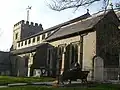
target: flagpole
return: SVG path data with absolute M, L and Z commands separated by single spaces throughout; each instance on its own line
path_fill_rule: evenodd
M 29 21 L 29 11 L 30 11 L 32 6 L 27 6 L 29 7 L 25 9 L 27 9 L 27 21 Z

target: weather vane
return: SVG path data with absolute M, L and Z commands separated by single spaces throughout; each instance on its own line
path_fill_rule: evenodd
M 29 21 L 29 11 L 31 10 L 32 6 L 29 6 L 26 8 L 27 12 L 27 21 Z
M 111 9 L 113 9 L 113 4 L 111 2 L 110 5 Z
M 113 5 L 112 0 L 109 0 L 109 3 L 110 9 L 113 9 Z

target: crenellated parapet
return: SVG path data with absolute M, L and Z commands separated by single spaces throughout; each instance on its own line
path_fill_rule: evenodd
M 21 25 L 22 26 L 26 26 L 32 28 L 30 27 L 37 28 L 38 28 L 42 30 L 43 29 L 42 24 L 35 23 L 23 20 L 20 21 L 14 25 L 14 28 L 20 26 Z

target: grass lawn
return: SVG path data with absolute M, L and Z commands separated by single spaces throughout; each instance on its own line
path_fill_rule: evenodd
M 104 84 L 100 85 L 98 85 L 94 87 L 83 87 L 85 88 L 79 87 L 68 87 L 70 88 L 66 87 L 62 87 L 60 88 L 54 87 L 47 87 L 43 86 L 45 87 L 35 86 L 29 86 L 15 87 L 1 88 L 0 89 L 1 90 L 120 90 L 120 85 Z
M 57 87 L 53 86 L 49 87 L 51 86 L 45 86 L 47 87 L 43 86 L 45 87 L 41 86 L 18 86 L 14 87 L 0 88 L 0 90 L 120 90 L 120 84 L 93 84 L 93 86 L 89 87 Z M 42 77 L 38 78 L 32 77 L 31 78 L 25 77 L 27 78 L 21 77 L 16 77 L 4 76 L 0 76 L 0 83 L 1 85 L 11 83 L 23 83 L 24 81 L 24 83 L 39 82 L 54 81 L 55 79 L 56 78 Z
M 53 81 L 55 80 L 55 78 L 43 77 L 37 78 L 39 77 L 29 77 L 31 78 L 27 77 L 18 77 L 4 76 L 0 76 L 0 86 L 2 84 L 15 83 L 27 83 L 36 82 L 40 82 Z

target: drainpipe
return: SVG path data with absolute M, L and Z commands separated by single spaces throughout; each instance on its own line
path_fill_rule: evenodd
M 82 66 L 83 60 L 83 36 L 80 35 L 80 60 L 79 60 L 81 71 L 82 69 L 82 68 L 83 64 Z
M 118 75 L 117 78 L 118 76 L 118 81 L 120 81 L 120 52 L 119 55 L 119 62 L 118 71 Z

